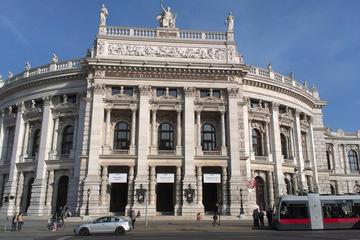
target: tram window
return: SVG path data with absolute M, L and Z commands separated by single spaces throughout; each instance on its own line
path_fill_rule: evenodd
M 352 201 L 337 201 L 334 203 L 329 203 L 323 204 L 323 216 L 326 218 L 347 218 L 360 217 L 360 204 L 358 203 L 353 204 Z
M 295 204 L 282 203 L 280 210 L 280 218 L 283 219 L 301 219 L 308 218 L 308 209 L 306 204 L 297 203 Z

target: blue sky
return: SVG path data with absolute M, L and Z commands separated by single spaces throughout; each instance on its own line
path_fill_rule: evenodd
M 224 21 L 230 9 L 235 17 L 236 38 L 239 51 L 243 54 L 247 64 L 265 67 L 271 60 L 274 71 L 287 75 L 291 71 L 295 72 L 295 78 L 303 82 L 307 80 L 310 85 L 315 84 L 318 88 L 322 99 L 328 101 L 328 105 L 324 110 L 325 125 L 333 129 L 341 128 L 347 131 L 354 131 L 360 128 L 360 73 L 360 0 L 354 0 L 211 0 L 164 0 L 165 5 L 170 5 L 177 13 L 177 27 L 184 29 L 219 31 L 225 31 Z M 30 61 L 32 67 L 48 63 L 53 52 L 57 53 L 60 59 L 66 59 L 82 57 L 91 45 L 97 30 L 99 9 L 102 3 L 106 5 L 110 13 L 108 25 L 147 27 L 157 27 L 156 16 L 160 11 L 159 0 L 75 0 L 26 0 L 0 0 L 0 74 L 6 77 L 9 70 L 15 73 L 22 71 L 26 61 Z

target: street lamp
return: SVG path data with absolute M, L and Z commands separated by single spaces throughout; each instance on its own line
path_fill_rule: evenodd
M 89 187 L 87 190 L 87 200 L 86 204 L 85 215 L 88 216 L 89 214 L 89 200 L 91 191 Z
M 240 189 L 239 193 L 240 191 L 240 216 L 243 215 L 244 215 L 243 201 L 242 196 L 243 189 Z

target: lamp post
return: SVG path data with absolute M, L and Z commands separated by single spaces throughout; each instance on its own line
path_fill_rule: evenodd
M 86 204 L 85 215 L 88 216 L 89 214 L 89 200 L 91 191 L 89 187 L 87 190 L 87 200 Z
M 240 216 L 243 215 L 244 215 L 243 202 L 242 195 L 243 189 L 240 189 L 239 194 L 240 192 Z

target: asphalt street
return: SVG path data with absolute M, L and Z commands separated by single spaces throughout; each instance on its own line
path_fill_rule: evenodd
M 250 221 L 223 221 L 221 226 L 213 227 L 210 221 L 206 220 L 201 222 L 191 221 L 150 221 L 147 229 L 143 221 L 138 222 L 135 230 L 126 234 L 125 236 L 105 235 L 97 235 L 85 237 L 80 237 L 76 236 L 71 232 L 78 222 L 68 222 L 64 231 L 52 232 L 46 230 L 46 221 L 42 220 L 32 220 L 26 222 L 21 232 L 4 232 L 4 226 L 1 226 L 0 233 L 0 239 L 8 240 L 15 239 L 58 240 L 89 239 L 99 239 L 103 240 L 110 239 L 156 240 L 177 239 L 195 240 L 228 239 L 232 239 L 251 240 L 255 239 L 278 240 L 302 240 L 315 239 L 320 240 L 324 239 L 333 240 L 360 240 L 360 230 L 344 230 L 322 231 L 276 231 L 268 229 L 252 229 Z

